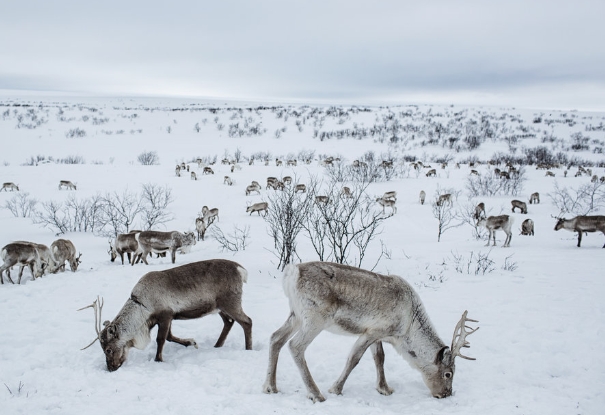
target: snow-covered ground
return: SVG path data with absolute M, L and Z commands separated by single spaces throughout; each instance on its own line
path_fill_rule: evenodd
M 249 271 L 248 283 L 244 287 L 243 308 L 253 321 L 253 351 L 244 350 L 243 331 L 236 324 L 222 349 L 213 348 L 223 323 L 215 314 L 198 320 L 174 321 L 173 330 L 178 337 L 195 337 L 200 349 L 166 343 L 163 363 L 154 363 L 155 341 L 142 351 L 133 349 L 123 367 L 109 374 L 100 346 L 79 350 L 95 337 L 92 311 L 75 311 L 102 295 L 104 299 L 103 319 L 112 319 L 126 301 L 133 286 L 145 272 L 173 267 L 169 258 L 152 259 L 149 266 L 110 263 L 108 237 L 81 232 L 62 235 L 73 241 L 84 260 L 78 271 L 54 274 L 32 281 L 27 269 L 21 285 L 0 285 L 0 402 L 2 413 L 121 414 L 196 412 L 229 414 L 304 413 L 340 414 L 439 413 L 480 414 L 600 414 L 604 405 L 605 365 L 599 355 L 605 330 L 604 235 L 589 233 L 577 249 L 575 234 L 555 231 L 552 216 L 559 213 L 547 195 L 556 185 L 572 188 L 590 181 L 587 177 L 562 176 L 564 168 L 554 170 L 556 177 L 545 177 L 544 171 L 528 167 L 523 191 L 515 198 L 526 200 L 536 190 L 542 195 L 540 205 L 530 205 L 527 216 L 515 212 L 511 248 L 501 248 L 504 233 L 498 233 L 498 247 L 491 248 L 473 237 L 470 224 L 446 231 L 437 243 L 437 222 L 428 203 L 421 206 L 417 196 L 422 189 L 432 201 L 437 188 L 452 188 L 461 191 L 454 207 L 484 201 L 489 214 L 510 213 L 510 195 L 469 200 L 465 186 L 470 168 L 454 169 L 454 163 L 474 155 L 483 160 L 510 149 L 500 141 L 485 142 L 477 151 L 457 153 L 444 147 L 382 142 L 374 137 L 319 140 L 312 133 L 356 125 L 370 127 L 382 109 L 326 119 L 314 127 L 315 118 L 308 117 L 300 132 L 291 114 L 289 121 L 270 111 L 246 110 L 259 104 L 168 102 L 150 103 L 143 100 L 62 100 L 0 100 L 1 182 L 13 182 L 41 203 L 125 191 L 138 192 L 142 184 L 151 183 L 171 188 L 174 201 L 168 208 L 175 219 L 165 224 L 165 230 L 193 231 L 195 218 L 203 205 L 220 208 L 219 226 L 226 232 L 250 226 L 250 245 L 238 253 L 223 252 L 211 236 L 197 243 L 188 255 L 177 255 L 176 265 L 214 258 L 234 259 Z M 453 397 L 434 400 L 419 375 L 387 344 L 385 370 L 394 394 L 386 397 L 375 392 L 375 368 L 369 352 L 351 374 L 340 397 L 326 392 L 342 371 L 354 338 L 322 333 L 309 347 L 306 357 L 312 374 L 327 400 L 317 404 L 310 402 L 287 347 L 282 350 L 277 377 L 279 395 L 261 393 L 267 366 L 269 337 L 285 320 L 289 311 L 273 246 L 264 219 L 246 214 L 247 203 L 264 200 L 270 191 L 262 189 L 260 196 L 244 196 L 244 187 L 254 179 L 263 184 L 268 176 L 295 175 L 301 183 L 325 171 L 316 161 L 294 167 L 277 167 L 272 160 L 314 150 L 316 155 L 340 155 L 349 163 L 368 152 L 413 155 L 428 163 L 431 157 L 450 155 L 454 160 L 433 179 L 408 168 L 399 178 L 371 184 L 368 191 L 374 197 L 396 189 L 398 213 L 389 219 L 369 250 L 363 267 L 372 268 L 381 254 L 381 240 L 389 253 L 379 259 L 374 271 L 401 275 L 415 287 L 443 341 L 449 345 L 455 324 L 466 309 L 482 329 L 469 338 L 472 347 L 465 352 L 478 360 L 457 362 Z M 523 123 L 504 117 L 499 120 L 501 132 L 517 124 L 543 130 L 569 143 L 571 134 L 579 131 L 595 140 L 604 140 L 603 130 L 585 131 L 586 125 L 603 123 L 604 114 L 560 113 L 495 108 L 403 107 L 391 110 L 441 113 L 445 123 L 457 110 L 489 114 L 518 114 Z M 52 231 L 0 208 L 1 245 L 21 239 L 50 245 L 57 238 Z M 175 163 L 216 156 L 215 175 L 202 175 L 195 162 L 190 164 L 200 177 L 195 181 L 174 175 Z M 272 153 L 271 165 L 240 163 L 242 169 L 230 173 L 230 166 L 219 164 L 223 157 L 231 158 L 239 148 L 244 158 L 258 152 Z M 262 135 L 229 137 L 229 125 L 239 118 L 242 128 L 247 116 L 267 130 Z M 463 267 L 479 255 L 488 255 L 494 266 L 485 274 Z M 16 128 L 30 108 L 47 119 L 36 128 Z M 318 259 L 309 242 L 301 233 L 298 253 L 304 262 Z M 136 161 L 142 151 L 157 151 L 161 164 L 143 167 Z M 591 151 L 570 153 L 561 141 L 557 151 L 602 163 L 604 157 Z M 558 119 L 575 118 L 575 123 L 531 124 L 538 114 Z M 521 222 L 528 217 L 535 221 L 535 236 L 519 236 Z M 87 164 L 58 164 L 52 161 L 69 156 L 81 156 Z M 78 191 L 57 190 L 59 179 L 76 182 Z M 83 137 L 66 138 L 66 134 L 78 127 L 86 133 Z M 540 145 L 541 130 L 523 144 Z M 0 207 L 16 194 L 1 192 Z M 223 184 L 225 174 L 237 182 L 230 187 Z M 603 167 L 592 167 L 597 176 L 605 176 Z M 22 165 L 39 156 L 38 165 Z M 109 120 L 92 125 L 92 117 Z M 488 166 L 482 165 L 478 172 L 486 175 Z M 287 126 L 277 139 L 275 131 Z

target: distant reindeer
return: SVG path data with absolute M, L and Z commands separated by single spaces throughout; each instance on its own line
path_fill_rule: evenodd
M 292 183 L 292 179 L 291 176 L 284 176 L 282 179 L 283 184 L 286 185 L 290 185 Z
M 195 339 L 182 339 L 172 335 L 172 321 L 200 318 L 218 312 L 225 325 L 214 347 L 222 347 L 234 323 L 238 322 L 244 330 L 245 344 L 246 350 L 252 350 L 252 321 L 244 312 L 241 305 L 243 285 L 247 280 L 247 271 L 239 264 L 228 260 L 214 259 L 196 262 L 166 270 L 149 272 L 140 279 L 133 289 L 129 298 L 112 322 L 106 321 L 101 328 L 103 301 L 98 299 L 90 305 L 79 309 L 93 308 L 95 315 L 97 337 L 86 348 L 99 341 L 106 358 L 107 369 L 111 372 L 119 369 L 126 360 L 130 348 L 144 349 L 150 343 L 150 331 L 157 325 L 157 347 L 155 361 L 163 362 L 163 348 L 166 341 L 178 343 L 182 345 L 198 347 Z
M 206 175 L 210 174 L 214 174 L 214 172 L 212 168 L 208 166 L 207 166 L 203 168 L 203 174 Z
M 390 200 L 397 201 L 397 192 L 395 191 L 388 191 L 383 194 L 382 199 L 386 200 Z
M 455 357 L 474 360 L 461 354 L 462 347 L 470 347 L 466 337 L 478 330 L 467 326 L 467 322 L 477 322 L 467 318 L 466 310 L 456 326 L 450 348 L 441 340 L 432 324 L 420 298 L 411 285 L 399 276 L 379 274 L 345 265 L 326 262 L 310 262 L 299 264 L 289 264 L 284 268 L 283 286 L 290 305 L 290 313 L 285 323 L 271 335 L 267 376 L 262 390 L 266 393 L 277 393 L 276 376 L 278 357 L 283 346 L 290 338 L 290 350 L 307 390 L 307 397 L 315 402 L 323 402 L 325 398 L 314 381 L 305 360 L 305 350 L 321 331 L 326 330 L 340 334 L 347 334 L 359 336 L 352 349 L 343 372 L 329 390 L 333 394 L 341 394 L 346 381 L 368 347 L 373 354 L 377 375 L 377 391 L 385 396 L 393 393 L 384 376 L 384 353 L 382 342 L 388 342 L 414 368 L 419 370 L 426 385 L 435 398 L 444 398 L 452 395 L 452 384 L 455 371 Z
M 426 177 L 432 177 L 436 176 L 436 169 L 431 169 L 426 173 Z
M 341 191 L 342 198 L 343 197 L 348 198 L 352 198 L 353 196 L 353 195 L 350 188 L 346 186 L 344 186 Z
M 198 217 L 195 221 L 195 225 L 197 233 L 197 239 L 198 241 L 202 240 L 203 241 L 208 226 L 203 218 Z
M 232 179 L 228 176 L 224 176 L 224 184 L 229 185 L 227 186 L 232 186 L 233 184 L 233 183 Z
M 180 171 L 181 173 L 181 169 L 180 165 L 177 164 L 175 170 L 175 174 L 178 178 L 179 177 L 181 176 Z
M 534 223 L 531 219 L 528 219 L 524 220 L 521 226 L 521 231 L 520 235 L 534 236 Z
M 19 191 L 19 189 L 18 185 L 17 185 L 12 182 L 5 182 L 0 190 L 0 191 L 4 190 L 5 191 L 11 190 L 12 191 Z
M 74 272 L 76 271 L 81 262 L 81 252 L 76 258 L 76 249 L 74 245 L 70 240 L 64 239 L 58 239 L 51 244 L 50 249 L 53 257 L 57 264 L 56 267 L 62 271 L 65 271 L 65 261 L 69 262 L 71 271 Z
M 496 230 L 502 230 L 506 233 L 507 237 L 504 242 L 503 247 L 509 247 L 512 237 L 512 233 L 511 229 L 514 219 L 508 215 L 501 215 L 499 216 L 491 216 L 486 218 L 484 217 L 478 220 L 477 226 L 482 226 L 486 228 L 489 232 L 488 239 L 486 246 L 490 246 L 490 239 L 494 238 L 493 239 L 493 246 L 495 246 L 496 242 L 495 238 Z
M 585 232 L 594 232 L 601 231 L 605 236 L 605 216 L 596 215 L 598 216 L 577 216 L 571 219 L 559 218 L 554 218 L 558 220 L 554 229 L 556 231 L 563 229 L 573 232 L 578 232 L 578 240 L 577 247 L 581 247 L 582 235 Z M 605 249 L 605 243 L 603 247 Z
M 381 205 L 383 209 L 383 213 L 385 213 L 385 207 L 390 207 L 392 210 L 392 214 L 393 214 L 397 213 L 396 202 L 396 200 L 390 199 L 378 198 L 377 197 L 376 202 Z
M 482 202 L 476 206 L 474 216 L 475 220 L 479 220 L 481 217 L 485 217 L 486 216 L 485 209 L 485 204 Z
M 248 186 L 247 186 L 245 191 L 245 195 L 247 196 L 251 194 L 253 192 L 257 192 L 255 193 L 260 194 L 260 186 L 257 186 L 253 184 L 252 184 Z
M 197 176 L 196 172 L 192 171 L 191 170 L 190 175 L 191 180 L 197 180 Z
M 219 209 L 217 208 L 208 209 L 205 205 L 202 210 L 202 216 L 203 218 L 208 224 L 209 225 L 214 222 L 215 219 L 219 220 Z
M 270 177 L 272 176 L 268 177 L 267 178 L 267 182 L 266 189 L 267 189 L 271 188 L 276 189 L 277 185 L 279 181 L 276 177 Z
M 424 204 L 426 198 L 426 194 L 424 190 L 421 190 L 419 196 L 420 201 L 421 205 L 425 205 Z
M 34 279 L 42 276 L 44 272 L 44 267 L 39 253 L 35 246 L 36 244 L 29 242 L 14 242 L 4 246 L 0 252 L 0 256 L 4 263 L 0 268 L 0 283 L 5 284 L 2 275 L 6 270 L 8 279 L 13 285 L 14 283 L 10 276 L 9 269 L 15 265 L 29 267 L 32 275 L 32 279 Z M 23 268 L 21 268 L 19 276 L 18 282 L 20 285 Z
M 112 245 L 110 241 L 110 247 L 109 251 L 111 262 L 114 262 L 118 255 L 119 255 L 121 259 L 122 265 L 124 265 L 124 253 L 128 254 L 127 255 L 128 261 L 132 265 L 139 262 L 140 258 L 141 257 L 137 257 L 138 245 L 134 231 L 126 234 L 118 234 L 114 240 Z
M 515 209 L 519 209 L 520 210 L 522 214 L 527 214 L 528 212 L 526 203 L 519 200 L 513 200 L 511 201 L 512 209 L 513 214 L 515 211 Z
M 135 238 L 138 243 L 138 248 L 136 254 L 140 254 L 143 262 L 148 266 L 148 263 L 146 259 L 150 252 L 157 253 L 167 252 L 170 251 L 172 263 L 175 263 L 177 250 L 182 251 L 184 247 L 186 250 L 196 243 L 196 239 L 194 234 L 190 232 L 183 233 L 176 231 L 169 232 L 149 231 L 143 231 L 145 232 L 136 233 Z
M 287 161 L 287 166 L 297 166 L 297 160 L 293 159 Z
M 470 172 L 470 175 L 474 175 L 478 176 L 479 174 L 477 170 L 472 169 Z
M 530 204 L 539 204 L 540 202 L 540 196 L 538 192 L 535 192 L 531 194 L 529 201 Z
M 452 195 L 448 193 L 449 194 L 446 194 L 440 195 L 436 203 L 437 206 L 441 206 L 447 203 L 451 206 L 452 204 Z
M 276 166 L 283 166 L 283 161 L 276 158 L 276 162 L 275 160 Z
M 321 204 L 328 204 L 329 202 L 329 197 L 324 195 L 318 195 L 320 196 L 316 196 L 315 199 L 316 203 Z
M 68 190 L 77 190 L 76 187 L 77 186 L 70 181 L 65 180 L 61 180 L 59 184 L 58 189 L 60 190 L 64 187 Z
M 265 217 L 268 212 L 268 203 L 266 202 L 260 202 L 251 205 L 247 207 L 246 212 L 250 212 L 250 216 L 253 212 L 257 212 L 260 217 L 261 212 L 264 212 Z
M 304 184 L 296 184 L 295 189 L 295 193 L 301 192 L 302 193 L 306 193 L 306 185 Z
M 545 173 L 545 177 L 555 177 L 555 173 L 552 172 L 552 171 L 548 171 Z M 564 173 L 565 177 L 567 174 L 567 170 L 566 169 Z

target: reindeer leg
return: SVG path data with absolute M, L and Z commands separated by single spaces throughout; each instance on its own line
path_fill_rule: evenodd
M 174 342 L 182 345 L 186 347 L 190 346 L 194 346 L 197 350 L 198 346 L 195 340 L 191 338 L 189 339 L 182 339 L 177 337 L 172 334 L 171 329 L 171 323 L 170 326 L 167 337 L 167 341 Z
M 582 236 L 582 231 L 579 231 L 578 234 L 578 240 L 577 247 L 580 247 L 581 246 Z
M 375 342 L 375 339 L 365 335 L 363 335 L 358 338 L 353 347 L 347 360 L 346 366 L 338 379 L 329 390 L 330 393 L 341 395 L 342 393 L 343 386 L 351 372 L 354 369 L 369 346 Z
M 234 320 L 228 316 L 228 315 L 221 311 L 220 310 L 219 314 L 223 321 L 224 325 L 224 326 L 220 335 L 215 345 L 213 346 L 216 348 L 221 347 L 223 346 L 227 336 L 229 333 L 234 323 Z
M 263 393 L 277 393 L 278 391 L 276 385 L 276 372 L 278 359 L 280 351 L 284 345 L 299 328 L 300 326 L 300 322 L 293 313 L 291 313 L 285 323 L 276 331 L 272 335 L 270 341 L 269 363 L 266 380 L 263 386 Z
M 244 312 L 239 304 L 241 304 L 241 299 L 236 299 L 231 303 L 235 306 L 227 310 L 223 310 L 219 313 L 224 322 L 224 327 L 214 347 L 221 347 L 224 343 L 234 321 L 241 325 L 244 331 L 245 341 L 245 350 L 252 350 L 252 321 Z
M 172 248 L 174 249 L 171 249 L 171 256 L 172 264 L 174 264 L 176 259 L 176 248 Z
M 371 352 L 372 352 L 377 372 L 377 385 L 376 390 L 380 393 L 387 396 L 392 394 L 394 390 L 388 386 L 385 376 L 384 371 L 384 363 L 385 357 L 383 347 L 381 341 L 377 341 L 370 346 Z
M 158 329 L 156 341 L 157 345 L 157 349 L 155 359 L 158 363 L 163 361 L 162 354 L 163 348 L 169 332 L 170 332 L 171 323 L 171 319 L 167 318 L 158 322 Z
M 323 329 L 323 322 L 317 319 L 304 320 L 301 328 L 290 341 L 289 345 L 292 356 L 301 374 L 302 378 L 307 390 L 307 397 L 314 402 L 321 402 L 325 401 L 325 397 L 321 393 L 313 379 L 311 374 L 308 368 L 304 354 L 309 345 Z

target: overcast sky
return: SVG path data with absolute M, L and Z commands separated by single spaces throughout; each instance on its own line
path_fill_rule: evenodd
M 292 102 L 375 103 L 438 103 L 605 110 L 605 0 L 500 1 L 358 0 L 341 1 L 167 0 L 97 0 L 0 0 L 0 88 L 5 96 L 13 91 L 116 96 L 147 95 L 205 97 Z

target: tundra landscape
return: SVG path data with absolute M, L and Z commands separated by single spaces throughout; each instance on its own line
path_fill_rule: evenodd
M 605 328 L 603 264 L 605 253 L 605 113 L 445 105 L 342 106 L 138 98 L 40 98 L 0 99 L 0 133 L 4 147 L 0 155 L 0 215 L 2 247 L 19 241 L 51 246 L 59 239 L 72 241 L 75 252 L 61 241 L 63 266 L 38 261 L 32 269 L 26 265 L 19 285 L 17 262 L 0 287 L 0 402 L 4 413 L 121 414 L 196 412 L 228 414 L 305 413 L 338 414 L 452 413 L 466 414 L 598 414 L 605 404 L 605 364 L 599 355 Z M 282 285 L 282 268 L 287 264 L 322 260 L 337 262 L 385 275 L 399 275 L 416 291 L 441 341 L 450 346 L 456 325 L 466 309 L 473 328 L 480 327 L 462 353 L 477 360 L 457 360 L 451 396 L 436 400 L 416 369 L 388 343 L 384 343 L 384 374 L 393 393 L 387 396 L 376 391 L 376 371 L 371 351 L 366 351 L 339 394 L 328 392 L 343 370 L 357 338 L 322 331 L 306 350 L 305 361 L 325 401 L 313 404 L 288 346 L 281 349 L 276 375 L 278 394 L 265 394 L 271 335 L 283 325 L 291 310 Z M 100 341 L 81 351 L 97 337 L 98 325 L 117 316 L 139 279 L 147 273 L 212 259 L 233 260 L 247 271 L 240 306 L 252 321 L 251 350 L 246 350 L 245 325 L 234 324 L 222 347 L 214 348 L 225 323 L 218 315 L 171 322 L 172 333 L 186 340 L 195 339 L 195 348 L 168 341 L 163 348 L 163 362 L 156 362 L 156 326 L 143 350 L 132 348 L 119 370 L 108 371 Z M 135 264 L 138 250 L 118 252 L 115 237 L 131 233 L 143 257 Z M 96 322 L 91 304 L 103 298 L 102 316 Z M 588 215 L 596 218 L 566 222 L 562 220 Z

